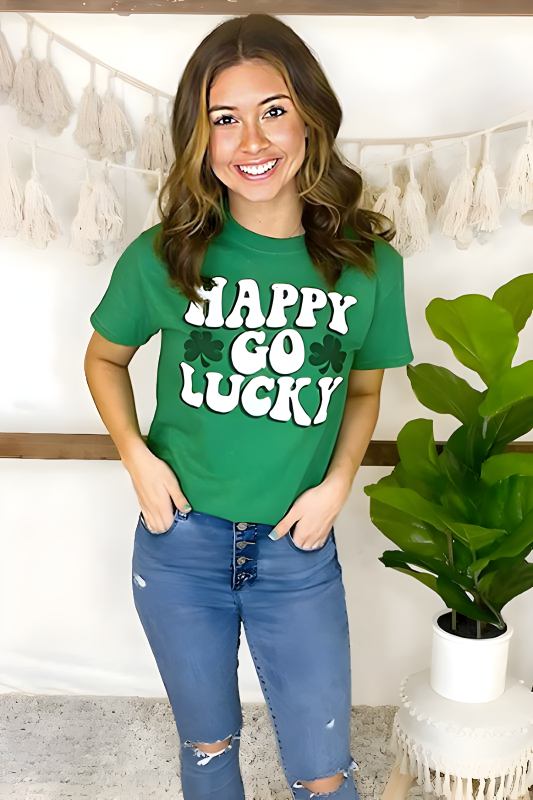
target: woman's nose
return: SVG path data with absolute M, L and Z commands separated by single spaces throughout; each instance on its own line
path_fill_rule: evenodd
M 260 127 L 251 125 L 243 128 L 243 132 L 241 140 L 241 147 L 245 150 L 263 147 L 268 143 L 268 139 L 264 134 Z

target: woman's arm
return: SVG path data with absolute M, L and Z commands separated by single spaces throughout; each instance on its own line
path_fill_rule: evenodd
M 88 386 L 100 416 L 112 439 L 126 468 L 130 457 L 147 448 L 140 432 L 128 366 L 138 347 L 120 345 L 109 341 L 94 330 L 85 355 L 84 370 Z
M 327 485 L 338 486 L 339 490 L 346 497 L 349 493 L 355 476 L 360 466 L 376 426 L 379 414 L 381 388 L 385 369 L 372 369 L 370 370 L 351 370 L 347 395 L 343 417 L 334 452 L 323 482 Z
M 89 343 L 84 360 L 84 368 L 88 386 L 98 411 L 118 451 L 123 464 L 130 474 L 146 524 L 154 533 L 167 530 L 172 523 L 174 513 L 171 500 L 180 509 L 186 511 L 188 504 L 175 474 L 167 463 L 153 454 L 146 444 L 140 432 L 128 366 L 139 346 L 120 345 L 109 341 L 95 331 Z

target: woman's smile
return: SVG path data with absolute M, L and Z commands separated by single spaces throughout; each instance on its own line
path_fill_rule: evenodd
M 248 172 L 245 172 L 240 165 L 234 165 L 234 167 L 240 176 L 241 176 L 246 180 L 253 181 L 264 180 L 270 177 L 276 170 L 281 158 L 277 158 L 259 165 L 251 165 L 249 166 L 243 165 Z

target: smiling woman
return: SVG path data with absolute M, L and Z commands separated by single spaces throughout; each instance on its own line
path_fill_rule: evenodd
M 174 103 L 172 130 L 176 159 L 160 197 L 161 222 L 139 235 L 120 256 L 105 295 L 91 315 L 103 364 L 92 368 L 95 396 L 100 399 L 142 506 L 133 553 L 132 588 L 137 609 L 168 692 L 181 741 L 180 760 L 184 800 L 218 797 L 245 800 L 239 765 L 239 743 L 242 720 L 237 681 L 239 633 L 243 624 L 273 721 L 283 768 L 294 800 L 306 800 L 323 793 L 337 800 L 359 800 L 351 772 L 359 768 L 350 751 L 351 688 L 350 653 L 345 592 L 335 542 L 334 521 L 346 500 L 377 419 L 382 367 L 407 364 L 412 358 L 405 313 L 402 257 L 387 241 L 395 231 L 387 217 L 358 209 L 362 186 L 359 174 L 343 162 L 334 144 L 343 113 L 316 58 L 293 30 L 272 16 L 255 14 L 223 21 L 199 44 L 183 72 Z M 109 363 L 123 344 L 125 364 L 133 346 L 144 344 L 160 329 L 162 334 L 157 376 L 157 405 L 145 445 L 136 430 L 133 394 L 121 368 L 114 379 Z

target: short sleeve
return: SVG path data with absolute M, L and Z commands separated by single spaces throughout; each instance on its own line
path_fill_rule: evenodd
M 377 240 L 375 246 L 376 268 L 376 293 L 373 317 L 362 346 L 353 354 L 352 369 L 376 369 L 406 365 L 412 361 L 413 355 L 407 322 L 404 292 L 404 279 L 403 258 L 395 248 L 384 240 Z
M 126 248 L 114 266 L 108 286 L 101 300 L 90 316 L 90 321 L 94 329 L 107 339 L 115 343 L 130 346 L 136 346 L 144 344 L 159 330 L 159 326 L 153 321 L 149 301 L 150 293 L 146 287 L 147 276 L 142 270 L 143 260 L 140 255 L 140 241 L 138 236 Z

